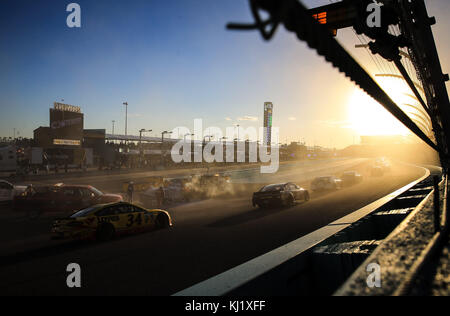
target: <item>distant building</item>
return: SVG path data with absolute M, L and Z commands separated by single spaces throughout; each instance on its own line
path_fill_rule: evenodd
M 37 146 L 47 148 L 47 147 L 51 147 L 53 144 L 53 140 L 50 127 L 39 127 L 33 131 L 33 138 Z
M 34 131 L 34 136 L 35 144 L 40 147 L 58 147 L 62 146 L 61 148 L 73 147 L 81 148 L 83 136 L 84 116 L 79 107 L 55 102 L 54 107 L 49 109 L 50 122 L 49 127 L 40 127 Z
M 56 163 L 61 164 L 79 164 L 86 161 L 86 156 L 87 152 L 91 153 L 93 149 L 95 153 L 101 154 L 105 144 L 105 130 L 84 130 L 84 115 L 81 111 L 81 107 L 55 102 L 52 108 L 49 109 L 49 126 L 39 127 L 33 131 L 34 146 L 43 149 L 43 153 L 46 158 L 52 164 Z M 93 159 L 89 159 L 89 165 Z M 84 149 L 87 147 L 91 149 Z M 89 157 L 93 155 L 89 154 Z
M 0 171 L 12 171 L 16 169 L 17 164 L 16 147 L 14 146 L 7 146 L 3 147 L 0 147 Z
M 280 157 L 284 160 L 294 160 L 305 159 L 307 156 L 307 148 L 304 143 L 296 142 L 292 142 L 288 145 L 282 146 L 280 149 Z
M 103 150 L 105 146 L 106 134 L 106 130 L 104 129 L 84 129 L 83 132 L 83 147 L 93 148 L 96 155 L 98 151 L 99 153 Z
M 411 143 L 411 137 L 407 136 L 397 135 L 377 135 L 371 136 L 373 135 L 369 136 L 360 136 L 361 141 L 361 145 L 381 145 L 396 144 L 400 144 Z

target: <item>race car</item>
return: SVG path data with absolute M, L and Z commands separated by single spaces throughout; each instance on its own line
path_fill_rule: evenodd
M 387 158 L 383 157 L 375 160 L 375 164 L 374 162 L 375 167 L 379 167 L 382 169 L 383 173 L 390 172 L 391 170 L 391 164 Z
M 17 186 L 10 183 L 4 180 L 0 180 L 0 203 L 10 203 L 13 201 L 14 197 L 19 195 L 23 193 L 25 191 L 27 187 L 25 186 Z
M 164 192 L 164 198 L 169 202 L 177 202 L 184 201 L 185 199 L 185 183 L 183 179 L 168 179 L 165 181 Z
M 383 167 L 375 165 L 371 166 L 369 168 L 370 175 L 373 177 L 381 177 L 383 176 L 385 171 L 384 171 Z
M 263 187 L 257 192 L 253 193 L 252 203 L 254 207 L 257 206 L 261 208 L 278 205 L 279 206 L 290 206 L 294 205 L 298 201 L 307 201 L 310 199 L 309 192 L 293 183 L 283 183 L 281 184 L 275 184 L 267 185 Z
M 201 199 L 215 197 L 231 191 L 231 186 L 230 177 L 222 174 L 206 174 L 202 175 L 193 175 L 191 182 L 187 183 L 185 187 L 187 192 L 187 199 Z
M 186 184 L 191 180 L 187 177 L 182 178 L 163 179 L 163 185 L 159 186 L 154 186 L 149 188 L 144 192 L 139 195 L 139 200 L 147 207 L 153 207 L 158 205 L 157 200 L 161 193 L 160 191 L 162 187 L 164 194 L 164 199 L 163 203 L 174 203 L 187 201 L 188 199 L 189 190 L 186 188 Z
M 153 176 L 142 179 L 140 179 L 133 181 L 134 185 L 134 192 L 143 192 L 153 187 L 158 187 L 162 186 L 164 182 L 164 178 L 161 176 Z M 127 181 L 122 184 L 122 191 L 127 193 L 130 182 L 131 181 Z
M 58 185 L 36 186 L 29 186 L 26 191 L 14 198 L 13 211 L 31 211 L 38 214 L 46 212 L 71 212 L 95 205 L 123 201 L 122 196 L 114 194 L 105 194 L 94 187 L 89 185 L 72 185 L 56 184 Z
M 337 178 L 334 176 L 321 176 L 323 177 L 318 177 L 313 180 L 311 184 L 311 190 L 314 191 L 319 191 L 336 190 L 342 188 L 342 180 Z
M 116 203 L 102 204 L 89 207 L 72 214 L 69 218 L 58 219 L 54 221 L 51 230 L 51 238 L 55 240 L 61 239 L 92 240 L 97 240 L 106 241 L 120 235 L 136 233 L 147 231 L 154 229 L 172 227 L 172 221 L 168 212 L 158 209 L 149 210 L 133 204 L 125 202 L 118 202 Z
M 342 184 L 345 186 L 350 186 L 359 183 L 363 181 L 363 176 L 357 172 L 355 171 L 346 171 L 348 172 L 344 172 L 341 178 L 342 180 Z

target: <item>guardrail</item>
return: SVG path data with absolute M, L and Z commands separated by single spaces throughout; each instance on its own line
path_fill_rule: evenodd
M 402 296 L 410 294 L 413 289 L 416 280 L 434 255 L 443 246 L 449 231 L 448 184 L 448 175 L 438 184 L 437 177 L 434 177 L 433 189 L 414 211 L 385 239 L 382 246 L 374 251 L 339 289 L 335 294 L 339 296 L 346 295 L 387 295 Z M 380 283 L 378 287 L 368 287 L 365 283 L 367 276 L 366 267 L 372 263 L 377 263 L 380 267 Z M 403 244 L 407 238 L 413 247 Z
M 369 255 L 379 243 L 376 239 L 368 240 L 366 232 L 370 231 L 378 235 L 379 240 L 384 239 L 412 210 L 432 189 L 425 184 L 421 186 L 422 182 L 429 178 L 431 172 L 423 167 L 426 173 L 423 177 L 380 199 L 326 226 L 287 244 L 213 277 L 174 294 L 176 296 L 267 295 L 331 295 Z M 381 222 L 385 225 L 391 226 L 391 230 L 382 229 L 377 231 L 374 227 Z M 343 248 L 341 253 L 333 253 L 331 249 L 337 249 L 339 244 Z M 390 209 L 399 211 L 389 213 Z M 410 189 L 416 190 L 409 194 Z M 387 218 L 383 220 L 383 213 Z M 334 263 L 335 267 L 329 267 Z

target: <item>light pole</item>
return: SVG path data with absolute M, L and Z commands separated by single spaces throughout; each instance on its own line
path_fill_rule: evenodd
M 184 143 L 186 143 L 186 136 L 191 136 L 191 140 L 189 144 L 190 146 L 189 152 L 190 152 L 191 157 L 192 159 L 192 154 L 194 151 L 193 146 L 195 147 L 195 139 L 194 142 L 192 142 L 192 138 L 196 135 L 193 133 L 188 133 L 184 135 Z M 191 144 L 193 143 L 193 145 Z
M 147 130 L 146 129 L 143 129 L 139 130 L 140 135 L 139 138 L 139 142 L 141 148 L 142 133 L 148 132 L 152 132 L 152 131 L 151 129 Z
M 205 139 L 208 138 L 209 138 L 209 141 L 211 141 L 211 137 L 213 137 L 213 135 L 207 135 L 203 137 L 203 143 L 205 143 Z
M 163 149 L 164 135 L 167 134 L 171 134 L 173 133 L 168 131 L 164 131 L 162 132 L 161 145 L 161 161 L 163 164 Z
M 209 142 L 211 142 L 211 137 L 213 137 L 213 135 L 207 135 L 203 137 L 202 146 L 202 152 L 204 148 L 204 147 L 206 144 L 206 143 L 205 139 L 208 138 L 209 138 Z
M 219 141 L 222 141 L 222 145 L 223 151 L 225 154 L 226 156 L 227 150 L 227 146 L 226 144 L 228 137 L 224 136 L 225 137 L 221 137 Z
M 140 156 L 140 162 L 142 168 L 143 149 L 142 148 L 142 133 L 148 132 L 152 132 L 152 130 L 141 129 L 140 131 L 139 129 L 139 140 Z
M 167 131 L 163 131 L 162 134 L 161 144 L 163 144 L 164 140 L 164 135 L 167 134 L 172 134 L 172 132 Z
M 209 141 L 211 141 L 211 139 L 212 135 L 207 135 L 203 137 L 202 144 L 201 143 L 202 147 L 202 153 L 204 149 L 204 148 L 206 144 L 205 139 L 208 138 L 209 138 Z M 204 158 L 203 156 L 201 164 L 203 169 L 204 165 Z M 209 172 L 209 168 L 208 166 L 207 172 Z
M 124 104 L 126 108 L 125 123 L 125 138 L 127 138 L 127 112 L 128 104 L 127 102 L 123 102 L 123 106 Z M 127 139 L 125 139 L 125 144 L 127 141 Z
M 112 120 L 112 134 L 114 137 L 114 130 L 115 120 Z
M 196 134 L 191 133 L 193 134 L 190 133 L 188 133 L 184 135 L 184 142 L 186 142 L 186 136 L 191 136 L 192 137 Z

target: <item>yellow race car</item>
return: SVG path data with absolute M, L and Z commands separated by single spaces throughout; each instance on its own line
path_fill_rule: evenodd
M 136 233 L 159 228 L 166 228 L 172 226 L 172 221 L 168 212 L 163 210 L 157 209 L 148 210 L 139 206 L 125 202 L 116 202 L 118 203 L 102 204 L 93 206 L 79 211 L 67 218 L 54 220 L 50 234 L 52 239 L 95 239 L 104 241 L 109 240 L 119 235 Z

